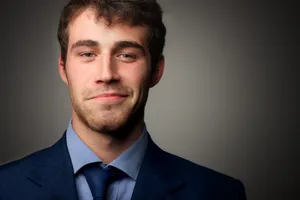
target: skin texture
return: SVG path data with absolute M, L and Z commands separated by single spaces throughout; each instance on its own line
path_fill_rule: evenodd
M 164 65 L 164 58 L 157 64 L 158 68 L 157 73 L 153 74 L 151 72 L 150 54 L 148 48 L 148 28 L 145 26 L 131 26 L 119 23 L 108 26 L 103 18 L 96 19 L 96 15 L 92 9 L 88 9 L 83 12 L 70 23 L 68 28 L 69 38 L 66 63 L 64 63 L 60 56 L 58 68 L 61 77 L 68 87 L 72 106 L 72 124 L 75 131 L 85 144 L 91 148 L 104 162 L 109 163 L 117 157 L 140 137 L 144 123 L 143 115 L 148 95 L 149 89 L 158 83 L 163 73 Z

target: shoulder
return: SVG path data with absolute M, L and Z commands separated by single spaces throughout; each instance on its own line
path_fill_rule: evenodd
M 33 198 L 35 196 L 36 188 L 40 186 L 37 184 L 32 184 L 32 179 L 30 179 L 31 175 L 36 174 L 39 170 L 44 169 L 44 163 L 49 163 L 47 156 L 49 155 L 49 148 L 42 150 L 38 151 L 17 160 L 9 162 L 0 166 L 0 199 L 10 199 L 13 197 L 19 198 L 23 196 L 29 199 Z
M 224 181 L 233 179 L 235 179 L 225 174 L 204 166 L 195 163 L 191 161 L 173 154 L 164 151 L 164 155 L 165 159 L 169 164 L 173 165 L 173 169 L 174 169 L 180 173 L 181 175 L 193 178 L 194 177 L 200 176 L 203 178 L 208 178 L 211 180 L 215 180 Z
M 191 191 L 200 191 L 200 187 L 202 188 L 201 191 L 205 192 L 209 196 L 213 195 L 216 198 L 224 197 L 228 197 L 232 199 L 241 199 L 246 200 L 245 189 L 243 183 L 239 180 L 230 176 L 212 169 L 203 166 L 195 163 L 183 158 L 167 152 L 163 151 L 163 157 L 164 161 L 168 167 L 168 170 L 173 174 L 181 177 L 188 185 L 191 189 Z
M 56 143 L 49 147 L 43 148 L 45 149 L 38 150 L 21 158 L 4 164 L 0 166 L 0 181 L 3 176 L 7 176 L 7 175 L 24 173 L 29 170 L 33 169 L 37 169 L 41 166 L 45 166 L 47 164 L 55 162 L 59 159 L 56 159 L 64 152 L 68 150 L 66 150 L 65 133 L 62 138 L 59 139 Z
M 0 166 L 0 180 L 4 178 L 5 177 L 10 177 L 23 174 L 24 173 L 31 167 L 35 167 L 38 163 L 43 163 L 47 157 L 47 156 L 49 153 L 49 148 L 44 148 L 46 149 L 39 150 L 23 157 L 13 161 L 8 162 Z
M 28 173 L 31 173 L 42 168 L 43 168 L 48 165 L 52 162 L 55 162 L 55 157 L 60 154 L 58 154 L 57 149 L 59 149 L 54 146 L 58 146 L 58 143 L 55 144 L 51 146 L 37 151 L 18 159 L 4 164 L 0 166 L 0 189 L 3 184 L 3 183 L 8 184 L 10 183 L 13 184 L 17 182 L 23 181 Z

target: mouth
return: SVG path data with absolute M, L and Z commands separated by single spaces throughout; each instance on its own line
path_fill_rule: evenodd
M 105 101 L 118 101 L 123 100 L 128 96 L 127 94 L 113 93 L 102 93 L 104 94 L 97 95 L 91 98 L 90 99 L 90 100 Z

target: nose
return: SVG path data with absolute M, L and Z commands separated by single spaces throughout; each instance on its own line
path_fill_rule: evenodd
M 96 68 L 97 68 L 97 75 L 95 81 L 97 83 L 109 83 L 119 81 L 120 77 L 117 70 L 117 66 L 113 63 L 110 55 L 108 54 L 104 54 L 106 55 L 102 55 L 98 65 Z

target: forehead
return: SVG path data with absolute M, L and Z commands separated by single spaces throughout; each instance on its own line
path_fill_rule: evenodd
M 124 41 L 128 40 L 137 42 L 144 46 L 148 45 L 148 26 L 131 26 L 127 24 L 123 23 L 113 23 L 107 26 L 107 22 L 102 17 L 98 18 L 95 13 L 92 9 L 87 9 L 73 19 L 69 25 L 68 29 L 69 41 L 69 45 L 79 40 L 83 40 L 88 39 L 99 41 L 100 44 L 108 44 L 113 42 L 122 40 Z

